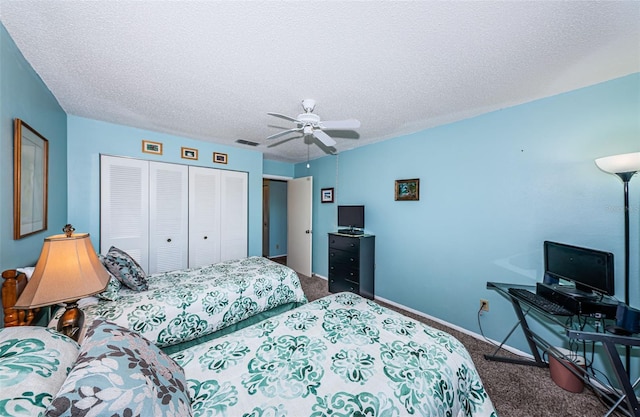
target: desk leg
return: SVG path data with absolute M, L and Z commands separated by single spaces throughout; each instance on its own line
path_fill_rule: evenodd
M 483 355 L 487 360 L 540 367 L 548 367 L 547 363 L 543 361 L 540 355 L 532 332 L 529 327 L 519 302 L 511 296 L 511 302 L 519 321 L 511 332 L 507 335 L 498 348 L 492 355 Z M 517 359 L 501 356 L 497 356 L 496 353 L 500 350 L 517 326 L 518 324 L 521 326 L 530 349 L 535 360 Z
M 621 400 L 626 397 L 626 401 L 630 411 L 633 416 L 640 417 L 640 407 L 632 385 L 628 377 L 619 355 L 616 349 L 615 344 L 610 341 L 603 340 L 602 342 L 606 349 L 607 354 L 615 370 L 615 375 L 620 385 L 624 390 L 624 394 Z M 610 411 L 616 408 L 617 403 L 616 403 Z

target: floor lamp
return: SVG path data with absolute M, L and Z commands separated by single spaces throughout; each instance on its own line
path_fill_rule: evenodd
M 629 196 L 628 185 L 631 177 L 640 171 L 640 152 L 636 152 L 599 158 L 595 160 L 596 165 L 605 172 L 619 176 L 623 182 L 624 188 L 624 229 L 625 233 L 624 274 L 625 305 L 629 306 L 629 209 Z M 630 346 L 626 345 L 625 363 L 627 373 L 630 373 Z
M 624 270 L 624 276 L 625 304 L 629 305 L 629 198 L 628 185 L 630 180 L 633 175 L 640 171 L 640 152 L 636 152 L 599 158 L 595 160 L 596 165 L 605 172 L 619 176 L 623 182 L 624 188 L 624 219 L 625 241 Z

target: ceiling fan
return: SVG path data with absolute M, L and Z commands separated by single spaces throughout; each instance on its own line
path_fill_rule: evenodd
M 270 140 L 292 133 L 297 132 L 301 133 L 301 137 L 305 137 L 312 136 L 320 142 L 327 148 L 333 147 L 337 142 L 323 130 L 353 130 L 360 127 L 360 121 L 354 119 L 350 119 L 334 121 L 322 121 L 318 115 L 313 113 L 316 103 L 314 99 L 305 99 L 301 101 L 304 113 L 299 114 L 296 118 L 287 116 L 282 114 L 269 112 L 268 115 L 278 117 L 296 123 L 296 127 L 282 131 L 267 137 L 266 139 Z M 290 140 L 288 139 L 280 143 Z

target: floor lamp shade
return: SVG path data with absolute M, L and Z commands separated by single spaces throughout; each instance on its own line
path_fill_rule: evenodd
M 631 176 L 638 171 L 640 171 L 640 152 L 633 153 L 629 153 L 599 158 L 595 160 L 596 165 L 602 170 L 608 173 L 621 175 L 620 174 L 629 173 Z
M 41 253 L 31 278 L 25 289 L 17 301 L 14 307 L 24 309 L 41 307 L 69 301 L 73 301 L 104 291 L 109 281 L 109 274 L 99 259 L 92 245 L 89 234 L 57 235 L 45 238 Z

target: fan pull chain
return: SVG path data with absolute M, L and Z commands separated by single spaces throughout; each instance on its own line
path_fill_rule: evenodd
M 308 169 L 310 168 L 309 157 L 309 149 L 310 145 L 308 145 L 307 150 L 307 163 L 306 168 Z

